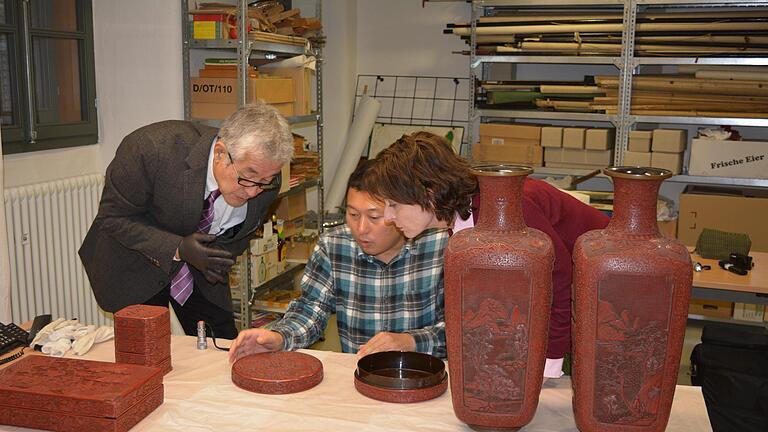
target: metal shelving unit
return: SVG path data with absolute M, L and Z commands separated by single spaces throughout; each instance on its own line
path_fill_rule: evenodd
M 316 87 L 315 110 L 311 114 L 285 117 L 289 124 L 294 128 L 315 125 L 318 157 L 318 178 L 305 181 L 278 196 L 278 199 L 298 193 L 304 193 L 311 188 L 317 188 L 318 202 L 318 228 L 322 230 L 323 200 L 324 189 L 322 168 L 323 158 L 322 67 L 322 42 L 312 43 L 308 47 L 296 45 L 250 39 L 247 27 L 248 20 L 239 19 L 247 14 L 248 0 L 237 0 L 236 5 L 238 9 L 238 39 L 206 40 L 193 40 L 190 28 L 189 7 L 189 0 L 181 0 L 184 114 L 185 120 L 193 120 L 214 126 L 220 126 L 221 120 L 191 118 L 190 84 L 191 68 L 190 50 L 212 50 L 235 54 L 238 59 L 238 87 L 237 100 L 240 107 L 247 102 L 247 85 L 249 61 L 253 59 L 272 60 L 280 60 L 302 54 L 316 58 Z M 250 326 L 255 291 L 252 287 L 251 266 L 249 257 L 245 263 L 246 273 L 241 291 L 232 295 L 235 312 L 240 329 Z M 304 265 L 291 262 L 282 273 L 258 287 L 259 290 L 282 284 L 295 277 Z M 322 17 L 322 0 L 315 0 L 315 17 Z
M 471 147 L 477 122 L 493 118 L 564 121 L 611 122 L 616 130 L 616 141 L 614 163 L 620 165 L 627 147 L 629 133 L 637 124 L 652 123 L 690 125 L 720 125 L 768 127 L 768 118 L 717 118 L 633 115 L 630 111 L 632 95 L 632 80 L 640 66 L 691 65 L 721 65 L 725 66 L 756 65 L 768 65 L 768 57 L 647 57 L 634 55 L 636 20 L 639 8 L 644 6 L 685 8 L 750 7 L 768 7 L 768 2 L 761 0 L 472 0 L 471 4 L 470 59 L 470 96 L 473 100 L 476 92 L 476 78 L 488 76 L 483 65 L 496 64 L 533 64 L 614 65 L 618 69 L 619 81 L 619 101 L 616 115 L 588 113 L 524 110 L 478 109 L 473 102 L 469 104 L 469 120 L 467 130 L 468 142 Z M 622 51 L 620 56 L 613 56 L 513 55 L 476 55 L 477 18 L 486 15 L 489 10 L 502 7 L 513 8 L 565 8 L 572 9 L 595 7 L 614 9 L 623 13 Z M 768 187 L 768 180 L 678 175 L 668 181 L 692 183 Z M 536 173 L 559 175 L 580 175 L 580 169 L 569 170 L 541 168 Z

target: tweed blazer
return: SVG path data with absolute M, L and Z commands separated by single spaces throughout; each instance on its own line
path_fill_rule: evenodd
M 106 172 L 105 183 L 97 215 L 84 240 L 79 253 L 99 306 L 106 311 L 114 312 L 128 305 L 145 302 L 167 286 L 183 264 L 172 259 L 183 237 L 196 231 L 202 212 L 209 154 L 217 129 L 182 121 L 164 121 L 140 128 L 124 138 Z M 243 253 L 255 231 L 263 222 L 272 203 L 277 195 L 277 190 L 265 191 L 248 201 L 246 219 L 242 223 L 219 236 L 214 244 L 229 251 L 236 257 Z M 194 278 L 195 288 L 209 301 L 225 310 L 232 310 L 231 294 L 227 283 L 211 284 L 195 267 L 189 266 Z

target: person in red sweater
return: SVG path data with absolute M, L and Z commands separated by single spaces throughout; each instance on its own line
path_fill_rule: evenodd
M 401 138 L 377 155 L 370 174 L 366 176 L 367 188 L 372 194 L 383 197 L 386 204 L 383 218 L 392 222 L 410 239 L 429 228 L 447 227 L 456 232 L 474 225 L 479 207 L 478 182 L 467 161 L 454 153 L 447 141 L 441 137 L 427 132 L 417 132 Z M 525 223 L 530 227 L 541 230 L 552 239 L 555 255 L 553 274 L 553 296 L 551 312 L 545 377 L 560 377 L 565 354 L 570 351 L 571 339 L 570 325 L 571 315 L 572 252 L 576 239 L 587 231 L 605 228 L 609 220 L 608 216 L 542 181 L 527 177 L 524 185 L 523 212 Z

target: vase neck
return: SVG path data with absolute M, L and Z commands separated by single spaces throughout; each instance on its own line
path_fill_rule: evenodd
M 508 176 L 478 176 L 480 191 L 480 208 L 477 226 L 490 230 L 511 231 L 522 231 L 526 226 L 524 222 L 522 209 L 523 187 L 526 175 Z
M 620 178 L 613 178 L 614 186 L 614 192 L 613 215 L 606 230 L 611 231 L 618 231 L 639 236 L 655 236 L 659 235 L 657 219 L 657 199 L 661 180 L 640 180 Z

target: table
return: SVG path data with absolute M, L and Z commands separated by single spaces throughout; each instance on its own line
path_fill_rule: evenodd
M 709 259 L 704 259 L 693 253 L 690 255 L 693 262 L 699 262 L 704 265 L 710 265 L 712 269 L 694 273 L 693 280 L 693 297 L 718 300 L 733 301 L 755 304 L 768 304 L 768 252 L 752 252 L 749 254 L 753 257 L 754 267 L 746 276 L 734 274 L 719 267 L 717 260 Z
M 359 394 L 354 388 L 353 377 L 356 361 L 355 355 L 323 351 L 301 350 L 320 359 L 324 367 L 324 380 L 313 389 L 290 395 L 262 395 L 248 392 L 235 387 L 231 381 L 227 353 L 211 348 L 201 352 L 196 349 L 196 338 L 187 336 L 172 336 L 173 371 L 165 376 L 165 403 L 137 425 L 132 431 L 181 431 L 185 432 L 214 431 L 218 432 L 263 430 L 268 431 L 388 431 L 472 431 L 456 418 L 451 405 L 450 390 L 438 398 L 426 402 L 411 404 L 395 404 L 376 401 Z M 565 378 L 545 383 L 535 418 L 523 431 L 576 431 L 572 413 L 570 379 Z M 711 431 L 700 387 L 677 386 L 668 431 Z M 95 346 L 84 358 L 93 360 L 114 361 L 114 344 L 110 341 Z M 1 431 L 25 431 L 29 429 L 0 426 Z

